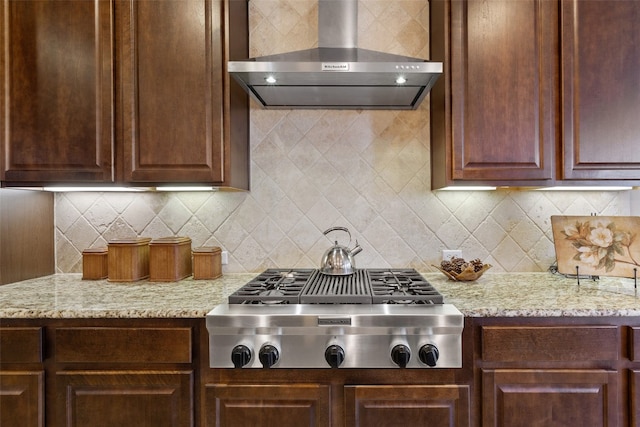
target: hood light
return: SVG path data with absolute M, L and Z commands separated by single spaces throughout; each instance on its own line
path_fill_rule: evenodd
M 407 79 L 406 78 L 402 76 L 398 76 L 395 81 L 396 81 L 396 83 L 401 85 L 406 83 L 407 81 Z
M 276 79 L 274 76 L 268 76 L 265 78 L 265 82 L 269 84 L 275 84 L 277 80 Z

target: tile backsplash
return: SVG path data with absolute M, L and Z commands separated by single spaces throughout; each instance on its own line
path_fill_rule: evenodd
M 109 239 L 135 236 L 160 237 L 177 235 L 191 237 L 194 246 L 215 245 L 229 251 L 229 263 L 222 272 L 257 272 L 270 267 L 315 267 L 333 242 L 321 233 L 336 224 L 349 228 L 364 250 L 356 258 L 358 267 L 413 267 L 421 271 L 435 270 L 430 265 L 439 263 L 442 249 L 462 249 L 465 259 L 477 258 L 494 265 L 493 271 L 545 271 L 555 260 L 549 217 L 556 214 L 585 215 L 630 215 L 632 192 L 553 192 L 502 190 L 487 192 L 430 192 L 429 98 L 416 111 L 264 110 L 251 104 L 251 192 L 99 193 L 58 193 L 55 198 L 56 262 L 57 272 L 81 272 L 83 248 L 105 246 Z M 411 56 L 428 57 L 428 2 L 424 0 L 359 0 L 358 47 Z M 317 42 L 317 2 L 313 0 L 254 0 L 250 1 L 251 57 L 313 47 Z

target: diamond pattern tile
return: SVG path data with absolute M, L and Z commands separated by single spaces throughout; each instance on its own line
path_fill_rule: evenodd
M 108 240 L 119 237 L 183 235 L 191 237 L 193 246 L 218 245 L 229 252 L 229 262 L 223 272 L 258 272 L 266 268 L 315 267 L 332 241 L 321 234 L 325 229 L 335 225 L 347 226 L 364 249 L 356 258 L 358 267 L 411 267 L 427 271 L 440 261 L 441 250 L 461 248 L 466 259 L 479 258 L 494 265 L 494 271 L 545 271 L 555 258 L 551 235 L 550 215 L 564 214 L 587 215 L 591 213 L 629 216 L 631 209 L 630 192 L 556 192 L 501 190 L 490 192 L 430 192 L 429 104 L 428 100 L 414 111 L 263 110 L 251 104 L 251 156 L 252 192 L 171 193 L 57 193 L 55 202 L 57 272 L 81 272 L 81 251 L 90 246 L 104 246 Z M 428 0 L 359 0 L 358 41 L 359 47 L 411 56 L 428 56 Z M 250 56 L 260 56 L 317 46 L 317 0 L 252 0 L 249 5 L 251 35 Z

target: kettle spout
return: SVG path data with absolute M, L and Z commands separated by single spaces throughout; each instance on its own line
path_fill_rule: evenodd
M 356 244 L 355 246 L 350 252 L 351 255 L 354 256 L 361 252 L 362 250 L 362 248 L 358 243 L 356 239 Z

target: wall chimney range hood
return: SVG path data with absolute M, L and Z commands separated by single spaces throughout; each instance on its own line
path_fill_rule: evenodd
M 268 109 L 377 109 L 396 110 L 417 108 L 442 73 L 443 63 L 357 48 L 357 0 L 318 0 L 318 48 L 228 62 L 228 71 L 259 104 Z

